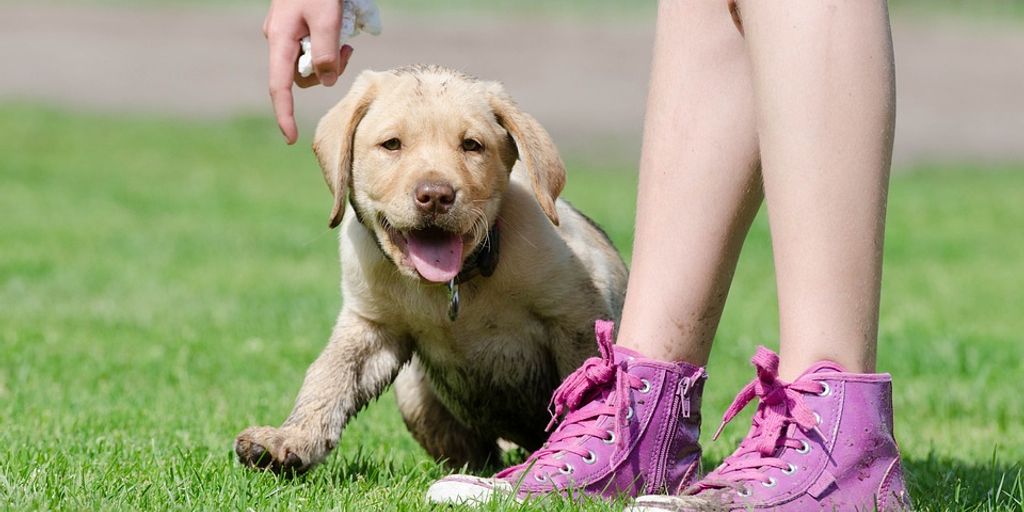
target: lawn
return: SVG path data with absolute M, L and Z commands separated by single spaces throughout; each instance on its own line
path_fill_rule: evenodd
M 275 424 L 287 414 L 305 369 L 323 346 L 339 306 L 336 235 L 325 227 L 329 198 L 306 141 L 287 149 L 269 119 L 204 124 L 70 114 L 32 107 L 0 105 L 0 406 L 0 508 L 93 510 L 242 509 L 427 510 L 421 496 L 431 480 L 444 474 L 406 433 L 389 394 L 370 406 L 346 430 L 340 447 L 324 466 L 294 481 L 244 470 L 235 463 L 230 445 L 236 433 L 249 424 Z M 894 374 L 897 429 L 914 498 L 920 510 L 1024 510 L 1024 394 L 1017 388 L 1024 377 L 1024 235 L 1024 168 L 982 169 L 964 167 L 901 172 L 892 180 L 879 365 Z M 715 443 L 708 436 L 735 392 L 753 376 L 747 361 L 757 343 L 774 344 L 777 321 L 767 224 L 762 214 L 751 232 L 718 338 L 705 405 L 706 467 L 717 463 L 744 433 L 745 414 Z M 575 168 L 570 154 L 570 185 L 565 195 L 605 226 L 621 250 L 630 248 L 635 176 L 628 169 L 599 171 Z M 586 509 L 617 510 L 614 506 L 591 502 Z M 550 503 L 540 508 L 570 510 L 568 503 Z

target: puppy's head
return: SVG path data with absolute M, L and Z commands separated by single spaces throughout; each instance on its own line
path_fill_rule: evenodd
M 519 110 L 498 83 L 482 82 L 450 70 L 434 67 L 413 67 L 384 72 L 362 72 L 345 98 L 322 118 L 317 128 L 313 148 L 335 200 L 329 218 L 330 227 L 338 226 L 344 213 L 346 192 L 364 225 L 374 233 L 386 255 L 408 276 L 433 282 L 447 282 L 458 274 L 465 259 L 484 238 L 495 221 L 513 164 L 519 158 L 525 163 L 537 201 L 552 223 L 559 223 L 554 203 L 565 183 L 565 171 L 552 140 L 536 120 Z

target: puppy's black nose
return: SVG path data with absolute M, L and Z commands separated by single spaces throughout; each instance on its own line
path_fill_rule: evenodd
M 419 210 L 424 213 L 446 213 L 455 202 L 456 192 L 450 184 L 445 182 L 420 182 L 417 186 L 414 193 L 415 201 Z

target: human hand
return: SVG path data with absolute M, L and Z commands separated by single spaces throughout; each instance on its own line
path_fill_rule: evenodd
M 349 45 L 339 46 L 342 0 L 273 0 L 263 26 L 263 31 L 269 45 L 269 91 L 277 122 L 287 144 L 292 144 L 297 140 L 298 132 L 295 120 L 292 87 L 293 82 L 303 88 L 319 84 L 331 87 L 346 67 L 353 50 Z M 298 75 L 296 68 L 300 47 L 300 40 L 308 34 L 311 40 L 314 74 L 304 78 Z

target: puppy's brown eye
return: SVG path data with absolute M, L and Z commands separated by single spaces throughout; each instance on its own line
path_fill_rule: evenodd
M 465 139 L 461 145 L 462 150 L 469 152 L 478 152 L 482 150 L 483 146 L 477 141 L 473 139 Z
M 397 138 L 392 138 L 387 140 L 380 144 L 382 148 L 392 151 L 398 151 L 401 147 L 401 141 Z

